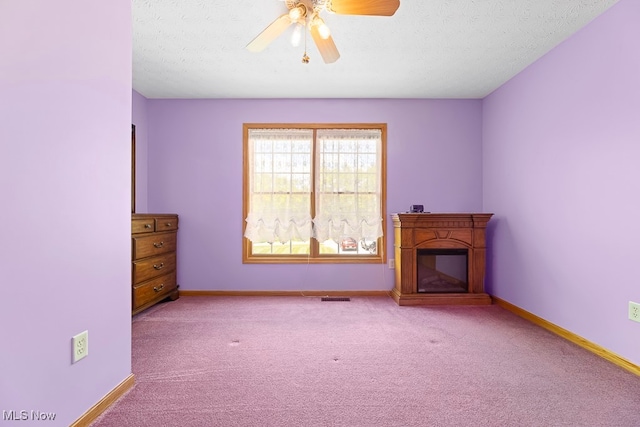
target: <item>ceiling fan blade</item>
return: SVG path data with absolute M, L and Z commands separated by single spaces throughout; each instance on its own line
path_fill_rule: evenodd
M 400 0 L 330 0 L 329 10 L 337 14 L 356 15 L 365 15 L 388 16 L 394 15 L 400 4 Z
M 311 26 L 310 31 L 311 35 L 325 63 L 332 63 L 336 61 L 340 56 L 336 46 L 331 36 L 325 39 L 321 37 L 318 30 L 318 26 Z
M 259 52 L 263 50 L 292 24 L 292 21 L 288 14 L 284 14 L 275 20 L 267 27 L 246 46 L 246 49 L 252 52 Z

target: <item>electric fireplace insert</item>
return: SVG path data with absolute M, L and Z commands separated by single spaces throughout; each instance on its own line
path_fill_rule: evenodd
M 468 251 L 465 249 L 417 249 L 417 293 L 451 293 L 468 292 Z

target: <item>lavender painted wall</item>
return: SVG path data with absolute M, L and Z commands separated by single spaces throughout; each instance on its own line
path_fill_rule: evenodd
M 0 2 L 0 221 L 3 225 L 0 261 L 2 274 L 0 285 L 0 411 L 43 411 L 56 413 L 55 421 L 46 425 L 65 426 L 73 422 L 131 373 L 130 260 L 130 189 L 131 53 L 131 1 L 88 2 L 81 0 L 21 0 Z M 89 330 L 89 357 L 71 365 L 71 336 Z M 6 420 L 3 412 L 2 425 L 16 425 Z
M 640 302 L 640 285 L 637 272 L 640 251 L 636 240 L 640 233 L 637 198 L 640 193 L 640 49 L 640 1 L 622 0 L 590 24 L 485 99 L 483 103 L 484 210 L 497 212 L 497 217 L 490 230 L 493 246 L 488 287 L 491 293 L 614 352 L 640 365 L 640 325 L 627 319 L 628 300 Z
M 411 204 L 424 204 L 428 211 L 479 211 L 481 207 L 481 100 L 286 100 L 148 100 L 148 209 L 153 212 L 175 212 L 181 216 L 178 249 L 178 279 L 182 289 L 195 290 L 390 290 L 393 285 L 393 272 L 384 265 L 243 265 L 241 260 L 242 212 L 242 124 L 268 122 L 292 123 L 353 122 L 388 122 L 388 213 L 406 211 Z M 387 253 L 392 253 L 393 238 L 389 238 Z M 392 235 L 392 227 L 388 222 L 387 231 Z
M 148 213 L 147 190 L 147 185 L 148 174 L 147 170 L 148 144 L 148 129 L 147 106 L 147 99 L 136 91 L 132 90 L 132 122 L 136 127 L 136 163 L 135 167 L 136 179 L 135 212 L 140 213 Z

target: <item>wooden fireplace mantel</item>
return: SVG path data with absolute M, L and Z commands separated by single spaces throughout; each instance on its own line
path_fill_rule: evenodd
M 482 305 L 491 304 L 491 297 L 484 292 L 484 281 L 486 257 L 486 226 L 493 214 L 489 213 L 400 213 L 392 215 L 395 241 L 395 285 L 391 295 L 398 305 Z M 419 249 L 467 249 L 467 292 L 445 293 L 430 293 L 418 292 L 418 253 Z

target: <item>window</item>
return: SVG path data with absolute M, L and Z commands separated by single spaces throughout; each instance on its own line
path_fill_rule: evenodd
M 386 177 L 386 124 L 245 124 L 243 128 L 244 148 L 244 183 L 243 212 L 244 224 L 243 247 L 243 263 L 386 263 L 385 253 Z

